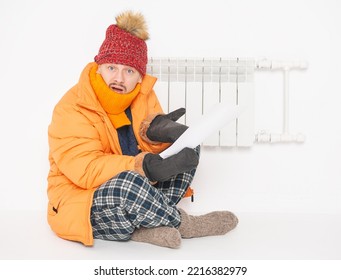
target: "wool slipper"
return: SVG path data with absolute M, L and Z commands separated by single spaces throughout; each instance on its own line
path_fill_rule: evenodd
M 184 238 L 189 238 L 209 236 L 219 235 L 223 235 L 236 227 L 238 223 L 238 218 L 232 213 L 228 211 L 216 211 L 212 212 L 199 216 L 195 216 L 189 215 L 182 209 L 178 209 L 181 215 L 181 223 L 178 229 L 183 239 Z
M 151 244 L 163 247 L 174 248 L 179 248 L 181 244 L 181 236 L 179 232 L 176 228 L 164 226 L 159 227 L 149 228 L 141 227 L 135 230 L 131 236 L 131 240 L 138 242 L 150 243 Z

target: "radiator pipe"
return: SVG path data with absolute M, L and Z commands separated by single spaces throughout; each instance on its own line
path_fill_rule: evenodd
M 280 142 L 304 142 L 306 137 L 302 134 L 290 134 L 289 129 L 289 76 L 290 70 L 295 69 L 305 69 L 308 67 L 308 63 L 304 61 L 283 61 L 262 59 L 256 62 L 256 69 L 283 70 L 283 125 L 282 134 L 275 134 L 269 133 L 262 131 L 255 135 L 255 142 L 269 142 L 273 143 Z

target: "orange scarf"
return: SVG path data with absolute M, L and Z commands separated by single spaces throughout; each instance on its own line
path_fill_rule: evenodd
M 99 101 L 106 112 L 113 125 L 116 129 L 126 125 L 131 125 L 131 123 L 127 116 L 126 117 L 125 111 L 131 104 L 139 92 L 141 87 L 140 83 L 137 84 L 134 90 L 129 93 L 125 94 L 118 93 L 109 88 L 103 79 L 101 75 L 97 73 L 98 66 L 96 64 L 90 71 L 90 82 L 97 96 Z

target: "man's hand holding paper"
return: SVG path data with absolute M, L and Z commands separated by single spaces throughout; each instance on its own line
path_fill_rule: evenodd
M 209 136 L 223 127 L 230 122 L 234 120 L 238 117 L 242 110 L 236 105 L 232 105 L 223 103 L 219 103 L 212 108 L 208 113 L 203 115 L 192 125 L 167 149 L 159 154 L 163 158 L 167 158 L 179 152 L 185 148 L 194 148 L 199 145 Z

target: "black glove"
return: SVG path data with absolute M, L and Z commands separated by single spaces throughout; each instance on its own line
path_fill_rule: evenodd
M 146 134 L 149 139 L 153 141 L 167 143 L 172 143 L 176 141 L 183 133 L 188 127 L 176 122 L 179 118 L 185 114 L 186 110 L 185 108 L 180 108 L 168 114 L 164 115 L 159 115 L 154 118 L 149 127 Z
M 151 181 L 165 181 L 174 176 L 181 173 L 187 172 L 197 167 L 199 161 L 199 157 L 195 150 L 190 148 L 185 148 L 178 153 L 165 159 L 161 158 L 158 154 L 154 154 L 150 153 L 146 154 L 143 161 L 143 170 L 147 178 Z

